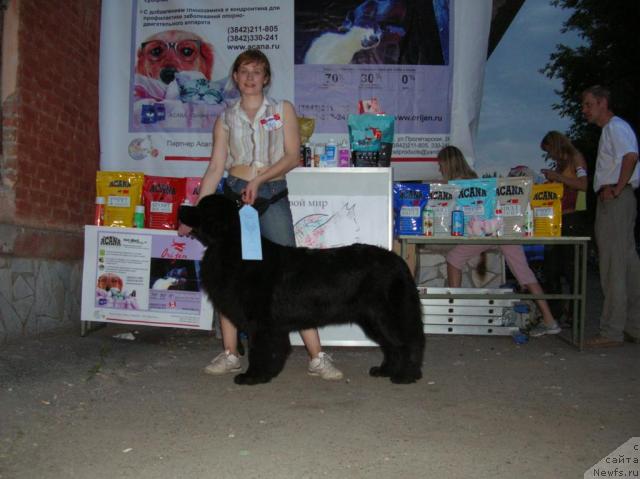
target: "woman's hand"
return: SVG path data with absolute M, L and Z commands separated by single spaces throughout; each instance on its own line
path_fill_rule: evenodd
M 260 177 L 256 177 L 249 181 L 246 186 L 241 192 L 242 198 L 245 204 L 253 205 L 254 201 L 258 198 L 258 192 L 259 188 L 262 183 L 262 180 L 258 178 Z
M 179 236 L 190 236 L 192 229 L 193 228 L 189 226 L 182 223 L 180 223 L 177 231 Z
M 547 181 L 556 182 L 562 182 L 562 175 L 555 171 L 556 170 L 546 169 L 542 169 L 541 172 L 545 177 Z

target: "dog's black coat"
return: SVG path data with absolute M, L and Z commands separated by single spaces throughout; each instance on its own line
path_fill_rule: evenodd
M 403 260 L 394 253 L 375 246 L 360 244 L 328 249 L 285 247 L 262 238 L 263 261 L 241 260 L 240 226 L 238 210 L 234 202 L 220 195 L 209 195 L 201 200 L 197 207 L 180 207 L 180 220 L 193 228 L 193 235 L 207 247 L 202 263 L 202 280 L 203 288 L 217 309 L 241 330 L 249 334 L 249 366 L 246 372 L 235 377 L 237 384 L 254 384 L 267 382 L 280 373 L 290 351 L 289 332 L 335 324 L 352 322 L 359 325 L 368 337 L 380 345 L 384 356 L 381 365 L 370 369 L 370 375 L 389 377 L 393 383 L 411 383 L 421 378 L 421 367 L 425 342 L 419 297 L 413 278 Z

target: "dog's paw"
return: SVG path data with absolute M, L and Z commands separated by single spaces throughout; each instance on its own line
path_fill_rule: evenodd
M 390 375 L 389 371 L 384 368 L 380 366 L 375 366 L 370 368 L 369 372 L 370 376 L 375 377 L 389 377 Z
M 421 379 L 422 375 L 420 371 L 412 373 L 406 373 L 395 375 L 391 375 L 390 378 L 391 382 L 395 384 L 409 384 L 414 383 L 418 380 Z
M 260 376 L 250 375 L 246 373 L 242 373 L 235 376 L 234 378 L 234 382 L 239 385 L 253 385 L 266 383 L 270 382 L 272 378 L 268 376 Z

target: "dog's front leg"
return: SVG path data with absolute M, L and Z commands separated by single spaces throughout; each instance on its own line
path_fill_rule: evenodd
M 265 330 L 258 330 L 251 338 L 249 344 L 249 366 L 246 372 L 235 376 L 234 380 L 237 384 L 248 385 L 252 385 L 269 382 L 273 378 L 277 376 L 282 370 L 291 348 L 289 340 L 289 336 L 287 332 Z

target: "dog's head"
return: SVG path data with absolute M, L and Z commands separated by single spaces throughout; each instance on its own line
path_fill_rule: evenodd
M 200 71 L 207 80 L 211 80 L 214 62 L 213 47 L 201 37 L 191 32 L 179 30 L 168 30 L 148 37 L 140 46 L 137 52 L 136 73 L 159 80 L 166 84 L 172 83 L 177 72 L 184 71 Z
M 239 222 L 238 206 L 235 202 L 221 195 L 213 194 L 204 197 L 199 201 L 197 206 L 181 206 L 179 210 L 179 218 L 182 223 L 193 228 L 192 233 L 203 245 L 208 246 L 227 235 L 236 235 L 239 241 L 239 233 L 240 229 Z

